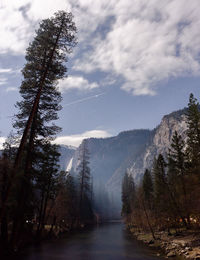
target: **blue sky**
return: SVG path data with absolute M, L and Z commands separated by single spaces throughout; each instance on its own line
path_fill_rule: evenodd
M 63 95 L 63 109 L 59 114 L 60 118 L 57 123 L 64 129 L 55 142 L 59 143 L 68 144 L 77 146 L 84 137 L 106 137 L 115 135 L 124 130 L 143 128 L 153 128 L 160 123 L 162 116 L 187 105 L 189 95 L 192 91 L 198 99 L 199 95 L 200 69 L 200 36 L 199 32 L 200 24 L 200 8 L 198 0 L 193 0 L 189 2 L 185 0 L 167 0 L 163 1 L 155 0 L 63 0 L 31 0 L 2 0 L 0 6 L 0 18 L 1 22 L 0 59 L 0 142 L 4 139 L 12 129 L 12 116 L 16 111 L 14 105 L 20 98 L 18 92 L 22 77 L 20 72 L 25 62 L 24 57 L 26 48 L 34 36 L 34 32 L 40 20 L 52 16 L 55 11 L 64 9 L 73 13 L 78 30 L 78 44 L 73 53 L 69 58 L 68 69 L 68 77 L 57 84 Z

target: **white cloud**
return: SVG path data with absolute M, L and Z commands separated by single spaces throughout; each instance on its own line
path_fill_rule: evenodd
M 12 71 L 12 69 L 10 68 L 6 69 L 2 68 L 0 68 L 0 73 L 11 73 Z
M 1 38 L 0 45 L 0 53 L 6 53 L 11 51 L 15 53 L 24 53 L 25 50 L 27 46 L 27 42 L 34 30 L 35 29 L 31 28 L 30 24 L 23 16 L 22 12 L 18 11 L 20 10 L 18 9 L 29 2 L 25 0 L 20 1 L 20 0 L 13 1 L 11 0 L 3 0 L 2 2 L 1 0 L 0 17 L 1 24 L 0 31 Z
M 7 78 L 3 77 L 0 77 L 0 85 L 3 85 L 7 84 Z
M 97 138 L 104 138 L 112 136 L 106 131 L 104 130 L 90 130 L 92 131 L 87 131 L 81 134 L 72 135 L 66 136 L 61 136 L 56 138 L 54 142 L 54 143 L 62 145 L 69 145 L 77 147 L 80 145 L 83 140 L 83 139 L 92 138 L 90 137 Z
M 10 52 L 17 54 L 24 54 L 30 40 L 33 38 L 35 30 L 38 26 L 39 20 L 47 18 L 53 15 L 53 13 L 59 10 L 66 10 L 70 11 L 70 4 L 68 1 L 58 0 L 57 1 L 51 0 L 45 1 L 35 0 L 29 1 L 31 0 L 2 0 L 0 4 L 0 20 L 1 24 L 0 31 L 1 38 L 0 45 L 0 54 Z
M 200 46 L 200 36 L 199 32 L 200 20 L 199 0 L 193 0 L 190 5 L 187 0 L 168 0 L 164 1 L 154 0 L 151 1 L 147 0 L 127 0 L 125 1 L 120 0 L 112 2 L 110 6 L 113 9 L 106 10 L 106 15 L 114 16 L 114 22 L 104 38 L 99 37 L 98 41 L 91 39 L 91 49 L 89 53 L 87 51 L 81 58 L 77 60 L 74 68 L 80 71 L 87 71 L 88 73 L 99 70 L 119 75 L 125 80 L 122 89 L 131 92 L 135 95 L 152 95 L 156 93 L 155 85 L 162 81 L 177 77 L 185 76 L 200 75 L 200 66 L 199 62 Z M 97 16 L 104 13 L 103 4 L 101 6 L 94 1 L 98 10 L 88 4 L 87 7 L 92 13 L 93 8 Z M 96 21 L 101 21 L 98 17 Z
M 59 82 L 58 86 L 61 92 L 64 92 L 71 89 L 86 90 L 90 90 L 96 88 L 98 88 L 98 84 L 95 82 L 90 83 L 89 81 L 81 76 L 70 76 L 64 79 Z
M 200 36 L 199 32 L 200 22 L 200 15 L 199 0 L 193 0 L 189 2 L 186 0 L 150 0 L 104 0 L 56 0 L 41 1 L 39 0 L 5 0 L 1 1 L 0 18 L 1 25 L 0 30 L 1 37 L 0 46 L 0 53 L 6 53 L 11 52 L 23 54 L 30 40 L 33 37 L 35 28 L 39 20 L 49 17 L 56 11 L 62 9 L 73 12 L 78 29 L 79 44 L 75 53 L 79 55 L 73 57 L 76 61 L 73 67 L 80 72 L 89 73 L 100 70 L 112 75 L 120 76 L 123 80 L 122 89 L 137 95 L 152 95 L 156 93 L 156 88 L 160 82 L 173 78 L 184 76 L 193 76 L 200 75 L 200 63 L 199 59 L 200 49 Z M 68 88 L 89 89 L 97 87 L 96 83 L 90 83 L 85 79 L 80 76 L 73 82 L 69 79 L 64 80 L 61 84 L 61 88 L 64 92 Z
M 6 92 L 9 92 L 18 91 L 18 88 L 16 87 L 7 87 L 6 90 Z
M 0 149 L 3 149 L 3 143 L 5 142 L 6 138 L 4 137 L 0 137 Z

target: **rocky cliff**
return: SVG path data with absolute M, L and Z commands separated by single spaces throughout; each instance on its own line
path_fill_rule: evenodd
M 152 137 L 150 145 L 147 147 L 145 151 L 142 160 L 143 161 L 139 164 L 143 166 L 141 167 L 136 167 L 137 164 L 133 163 L 133 164 L 129 169 L 129 171 L 133 176 L 136 181 L 140 180 L 145 169 L 147 168 L 151 169 L 154 158 L 161 154 L 165 157 L 167 155 L 172 139 L 174 132 L 177 130 L 178 134 L 182 135 L 185 140 L 186 136 L 186 131 L 187 127 L 186 118 L 186 109 L 184 109 L 172 113 L 163 117 L 160 124 L 153 130 L 152 131 Z

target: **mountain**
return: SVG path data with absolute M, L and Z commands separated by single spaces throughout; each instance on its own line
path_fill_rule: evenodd
M 153 165 L 154 158 L 161 154 L 165 157 L 166 157 L 169 148 L 171 143 L 174 132 L 177 131 L 185 140 L 186 136 L 187 125 L 186 120 L 186 115 L 187 109 L 182 109 L 184 110 L 180 110 L 170 113 L 170 114 L 163 117 L 160 124 L 153 130 L 152 131 L 152 139 L 150 144 L 146 149 L 144 153 L 143 157 L 140 162 L 141 167 L 137 167 L 138 163 L 133 163 L 133 164 L 129 169 L 129 171 L 133 176 L 136 181 L 140 180 L 146 168 L 152 169 L 152 163 Z
M 143 129 L 126 131 L 122 132 L 116 136 L 108 138 L 93 138 L 85 139 L 90 153 L 90 163 L 91 173 L 93 177 L 94 195 L 98 210 L 99 209 L 106 206 L 104 202 L 109 200 L 118 213 L 119 215 L 121 204 L 121 185 L 122 179 L 126 170 L 133 176 L 136 183 L 139 183 L 143 175 L 145 168 L 151 168 L 153 163 L 154 157 L 161 153 L 166 156 L 173 134 L 176 131 L 184 137 L 186 132 L 187 125 L 186 124 L 186 109 L 183 109 L 164 116 L 160 124 L 154 130 Z M 76 170 L 78 163 L 79 148 L 72 151 L 67 149 L 61 157 L 66 161 L 61 163 L 65 169 L 71 158 L 73 157 L 72 167 Z M 107 208 L 111 207 L 110 203 Z

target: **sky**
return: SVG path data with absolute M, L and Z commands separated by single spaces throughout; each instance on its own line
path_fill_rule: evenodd
M 120 131 L 145 128 L 152 129 L 158 125 L 164 115 L 187 106 L 189 95 L 192 91 L 198 99 L 200 94 L 199 88 L 200 78 L 200 7 L 199 0 L 112 0 L 14 0 L 1 0 L 0 5 L 0 110 L 0 145 L 12 129 L 13 114 L 17 113 L 15 106 L 16 102 L 20 100 L 19 89 L 22 79 L 21 70 L 24 66 L 26 49 L 35 36 L 35 31 L 38 27 L 41 20 L 51 17 L 56 11 L 63 10 L 73 13 L 78 32 L 78 43 L 73 52 L 69 57 L 69 61 L 66 65 L 68 69 L 68 77 L 57 83 L 62 94 L 63 98 L 62 102 L 63 108 L 59 113 L 58 125 L 62 127 L 62 131 L 56 139 L 56 143 L 77 146 L 84 138 L 95 137 L 106 137 L 117 135 Z

